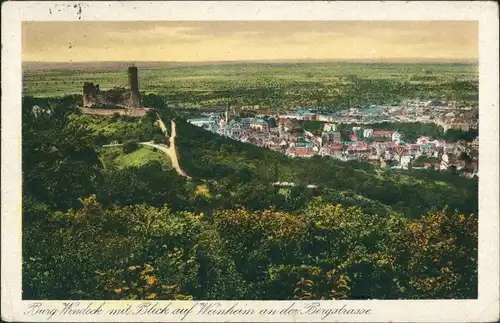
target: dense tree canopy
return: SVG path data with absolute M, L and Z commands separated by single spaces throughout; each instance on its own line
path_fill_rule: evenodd
M 167 206 L 155 207 L 144 204 L 105 208 L 92 196 L 82 200 L 82 208 L 65 212 L 50 212 L 43 218 L 24 224 L 23 293 L 26 299 L 297 299 L 342 299 L 461 298 L 477 297 L 477 218 L 444 210 L 431 212 L 420 219 L 411 220 L 400 215 L 380 216 L 369 215 L 356 208 L 326 203 L 316 198 L 304 211 L 297 213 L 240 209 L 216 211 L 210 219 L 200 213 L 170 210 Z
M 106 120 L 106 125 L 87 120 L 72 108 L 78 96 L 51 100 L 27 98 L 23 101 L 23 299 L 344 299 L 477 298 L 477 180 L 469 180 L 446 173 L 413 171 L 406 173 L 392 171 L 382 172 L 369 165 L 356 162 L 345 163 L 326 158 L 291 159 L 279 153 L 217 136 L 188 124 L 178 117 L 176 142 L 182 168 L 194 178 L 188 180 L 163 164 L 152 162 L 137 167 L 105 168 L 98 153 L 99 133 L 112 133 L 126 124 L 139 123 L 138 129 L 152 129 L 148 136 L 159 135 L 152 125 L 153 116 L 132 122 L 124 119 Z M 289 181 L 298 184 L 292 187 L 273 186 L 277 181 Z M 34 114 L 31 107 L 36 104 L 51 112 Z M 123 140 L 135 139 L 136 128 L 131 127 L 131 136 Z M 313 189 L 307 187 L 308 183 L 318 185 Z

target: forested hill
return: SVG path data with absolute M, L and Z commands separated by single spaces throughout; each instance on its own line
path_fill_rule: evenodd
M 73 107 L 76 97 L 50 101 L 23 98 L 23 177 L 22 226 L 23 233 L 22 282 L 23 299 L 62 300 L 66 299 L 167 300 L 177 299 L 234 300 L 408 299 L 477 298 L 477 213 L 477 196 L 477 182 L 435 172 L 403 174 L 395 172 L 379 172 L 369 165 L 358 163 L 344 163 L 330 159 L 292 159 L 268 150 L 222 138 L 178 120 L 176 143 L 182 166 L 194 179 L 188 180 L 180 176 L 167 165 L 153 161 L 116 168 L 109 163 L 107 168 L 102 145 L 111 141 L 146 140 L 143 136 L 159 137 L 153 118 L 98 117 L 79 114 Z M 313 190 L 301 186 L 288 189 L 273 187 L 271 183 L 278 180 L 321 185 Z M 36 115 L 32 112 L 33 104 L 51 108 Z M 433 207 L 439 210 L 423 212 Z
M 432 209 L 446 206 L 461 212 L 478 214 L 477 180 L 466 179 L 446 172 L 429 172 L 425 170 L 400 171 L 396 170 L 381 170 L 370 164 L 353 161 L 345 162 L 327 157 L 315 156 L 309 159 L 289 158 L 283 154 L 249 144 L 239 142 L 204 130 L 179 119 L 177 125 L 177 147 L 182 166 L 191 176 L 208 180 L 216 180 L 219 186 L 235 191 L 242 186 L 252 186 L 251 192 L 265 200 L 271 199 L 264 185 L 275 182 L 291 182 L 304 185 L 312 184 L 320 186 L 313 194 L 320 195 L 333 202 L 343 202 L 341 196 L 357 196 L 359 200 L 369 200 L 376 204 L 388 206 L 411 217 L 417 216 Z M 264 190 L 259 195 L 259 189 Z

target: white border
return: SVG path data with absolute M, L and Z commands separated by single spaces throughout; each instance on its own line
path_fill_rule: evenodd
M 479 21 L 480 119 L 480 148 L 481 174 L 479 186 L 480 199 L 479 244 L 479 300 L 416 301 L 321 301 L 325 306 L 334 307 L 344 304 L 351 306 L 369 306 L 374 314 L 369 316 L 331 316 L 325 321 L 338 320 L 349 322 L 359 321 L 434 322 L 471 322 L 498 321 L 500 312 L 499 291 L 499 242 L 498 137 L 499 104 L 498 25 L 497 6 L 495 2 L 373 2 L 201 2 L 3 2 L 2 7 L 2 144 L 1 195 L 3 203 L 1 212 L 2 236 L 1 258 L 2 262 L 1 274 L 2 320 L 13 321 L 46 321 L 44 316 L 25 316 L 26 305 L 31 302 L 21 300 L 21 87 L 21 21 L 134 21 L 187 20 L 472 20 Z M 319 316 L 236 316 L 216 317 L 190 315 L 183 321 L 280 321 L 321 321 Z M 94 316 L 92 321 L 177 321 L 179 316 L 147 316 Z M 291 301 L 242 302 L 250 307 L 259 308 L 271 305 L 282 309 Z M 83 321 L 91 319 L 83 316 L 56 316 L 51 321 Z M 47 301 L 43 305 L 60 306 L 60 302 Z M 78 3 L 82 10 L 81 15 L 73 5 Z M 107 301 L 106 306 L 124 303 Z M 186 306 L 195 302 L 180 302 Z

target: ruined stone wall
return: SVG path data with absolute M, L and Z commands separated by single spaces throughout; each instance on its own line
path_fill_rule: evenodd
M 83 86 L 83 107 L 115 107 L 136 108 L 140 108 L 140 101 L 138 79 L 138 69 L 134 66 L 128 67 L 128 73 L 129 89 L 121 88 L 115 88 L 105 91 L 101 91 L 98 84 L 95 84 L 91 82 L 85 82 Z
M 124 89 L 110 89 L 112 90 L 100 92 L 97 96 L 98 106 L 129 106 L 129 102 L 131 94 L 130 95 L 130 90 Z
M 95 85 L 92 83 L 85 82 L 83 89 L 83 103 L 84 107 L 90 107 L 94 106 L 98 107 L 113 106 L 121 106 L 126 107 L 130 106 L 131 95 L 131 91 L 127 89 L 119 88 L 112 89 L 107 91 L 100 91 L 98 83 Z
M 142 117 L 146 116 L 150 109 L 146 108 L 141 108 L 133 109 L 135 108 L 127 109 L 105 109 L 87 108 L 84 107 L 80 108 L 81 113 L 85 114 L 103 116 L 112 116 L 116 114 L 121 115 L 131 116 L 134 117 Z

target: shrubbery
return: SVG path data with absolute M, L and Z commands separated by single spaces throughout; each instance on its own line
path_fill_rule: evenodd
M 410 299 L 477 298 L 477 217 L 450 212 L 446 210 L 431 212 L 416 220 L 410 220 L 400 215 L 380 216 L 368 215 L 359 209 L 324 203 L 318 199 L 311 202 L 306 210 L 296 213 L 280 212 L 271 210 L 253 211 L 242 209 L 217 211 L 211 219 L 197 212 L 173 211 L 167 207 L 153 207 L 146 204 L 105 208 L 93 197 L 82 199 L 82 208 L 65 212 L 52 212 L 44 217 L 24 224 L 23 245 L 23 298 L 28 299 L 222 299 L 278 300 L 295 299 Z
M 130 153 L 138 149 L 139 147 L 139 142 L 136 140 L 128 140 L 124 142 L 123 146 L 125 153 Z

